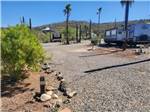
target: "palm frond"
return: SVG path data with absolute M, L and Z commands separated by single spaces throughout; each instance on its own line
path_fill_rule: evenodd
M 134 1 L 135 0 L 122 0 L 120 1 L 122 6 L 123 6 L 128 2 L 130 6 L 131 6 Z

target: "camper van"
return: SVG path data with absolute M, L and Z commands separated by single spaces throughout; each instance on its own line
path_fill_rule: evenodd
M 128 28 L 128 30 L 127 43 L 131 45 L 142 44 L 150 43 L 150 24 L 132 24 L 134 25 L 130 25 Z M 126 32 L 125 30 L 120 28 L 121 29 L 117 28 L 113 28 L 113 29 L 106 30 L 105 32 L 105 36 L 104 41 L 109 44 L 114 43 L 119 44 L 117 45 L 122 45 L 122 44 L 126 39 Z

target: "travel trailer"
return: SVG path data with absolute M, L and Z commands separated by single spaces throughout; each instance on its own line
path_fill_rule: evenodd
M 131 45 L 142 44 L 150 43 L 150 24 L 135 24 L 131 25 L 128 27 L 129 31 L 128 29 L 127 43 Z M 126 39 L 126 34 L 125 30 L 120 28 L 121 29 L 117 28 L 113 28 L 113 29 L 106 30 L 105 32 L 105 36 L 104 41 L 109 44 L 114 43 L 119 44 L 117 45 L 122 45 L 122 44 Z

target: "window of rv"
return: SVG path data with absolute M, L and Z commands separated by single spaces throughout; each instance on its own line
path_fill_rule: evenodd
M 110 36 L 110 31 L 106 31 L 106 36 Z
M 111 31 L 111 35 L 116 35 L 116 29 L 115 29 Z

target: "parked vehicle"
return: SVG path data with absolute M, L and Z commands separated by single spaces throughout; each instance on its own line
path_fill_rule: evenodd
M 47 33 L 50 32 L 51 33 L 50 37 L 50 41 L 53 42 L 61 42 L 62 36 L 60 32 L 59 34 L 59 32 L 49 28 L 50 27 L 47 27 L 41 31 L 45 32 L 43 33 Z
M 135 24 L 131 25 L 128 27 L 129 31 L 128 29 L 127 43 L 131 45 L 141 44 L 150 43 L 150 24 Z M 119 45 L 123 45 L 122 44 L 126 39 L 126 34 L 125 30 L 120 28 L 121 29 L 117 28 L 113 28 L 113 29 L 106 30 L 105 32 L 105 36 L 104 41 L 109 44 L 111 43 L 115 43 Z

